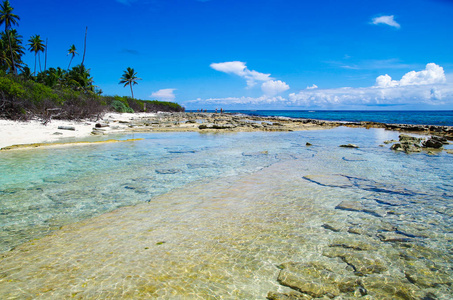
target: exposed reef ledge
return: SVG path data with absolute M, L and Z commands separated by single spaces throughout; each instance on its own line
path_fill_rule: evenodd
M 328 121 L 311 119 L 278 117 L 266 117 L 227 113 L 163 113 L 151 118 L 144 118 L 136 119 L 127 124 L 130 131 L 192 131 L 207 132 L 230 131 L 294 131 L 316 129 L 327 129 L 341 126 L 367 128 L 383 128 L 389 130 L 414 133 L 428 135 L 435 135 L 442 136 L 453 141 L 453 126 L 416 125 L 406 124 L 389 124 L 374 122 L 350 122 Z

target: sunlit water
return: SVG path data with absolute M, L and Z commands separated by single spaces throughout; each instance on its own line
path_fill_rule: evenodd
M 422 299 L 448 299 L 451 294 L 453 252 L 453 155 L 443 152 L 410 154 L 396 153 L 381 145 L 385 140 L 397 139 L 399 133 L 375 129 L 336 128 L 332 130 L 273 133 L 241 133 L 219 134 L 179 133 L 135 134 L 133 138 L 145 138 L 137 142 L 28 150 L 0 153 L 0 250 L 4 252 L 0 267 L 0 298 L 79 298 L 246 299 L 264 299 L 268 292 L 289 292 L 277 281 L 280 271 L 278 264 L 293 262 L 299 270 L 282 271 L 281 276 L 293 275 L 302 280 L 313 280 L 312 288 L 321 282 L 319 292 L 304 291 L 312 296 L 347 297 L 364 296 Z M 330 283 L 304 271 L 313 266 L 319 271 L 335 274 L 331 290 L 323 291 Z M 339 148 L 339 144 L 356 143 L 360 149 Z M 344 288 L 343 281 L 359 282 Z

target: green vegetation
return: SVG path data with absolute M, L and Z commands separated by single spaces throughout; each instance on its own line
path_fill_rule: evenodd
M 184 111 L 184 107 L 172 102 L 149 101 L 134 99 L 132 86 L 138 83 L 139 78 L 133 68 L 128 67 L 120 79 L 120 84 L 130 85 L 132 97 L 110 96 L 102 96 L 102 91 L 94 85 L 94 80 L 90 74 L 90 70 L 85 67 L 83 63 L 70 68 L 72 61 L 77 53 L 75 45 L 71 45 L 67 54 L 72 55 L 67 70 L 58 67 L 41 70 L 41 62 L 39 53 L 47 50 L 40 35 L 36 34 L 28 40 L 28 50 L 35 54 L 35 62 L 33 74 L 30 69 L 22 60 L 25 49 L 22 45 L 23 40 L 16 30 L 11 28 L 14 25 L 18 25 L 19 16 L 15 15 L 8 0 L 4 0 L 0 5 L 0 26 L 5 24 L 5 31 L 0 33 L 0 118 L 19 119 L 27 119 L 35 117 L 39 117 L 47 121 L 51 118 L 68 119 L 99 118 L 105 111 L 127 112 Z M 38 63 L 40 72 L 36 73 Z

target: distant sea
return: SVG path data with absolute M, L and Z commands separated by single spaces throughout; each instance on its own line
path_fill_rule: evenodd
M 391 124 L 403 124 L 426 125 L 453 126 L 453 110 L 433 111 L 338 111 L 316 110 L 236 110 L 228 111 L 225 112 L 233 112 L 259 116 L 277 116 L 295 118 L 302 118 L 322 120 L 337 121 L 359 122 L 363 121 L 376 122 Z

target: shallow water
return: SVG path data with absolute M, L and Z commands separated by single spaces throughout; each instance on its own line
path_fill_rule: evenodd
M 285 278 L 296 278 L 306 294 L 313 296 L 353 297 L 364 293 L 375 298 L 418 298 L 447 299 L 451 295 L 453 232 L 453 156 L 442 152 L 433 155 L 396 153 L 379 146 L 385 140 L 397 138 L 398 133 L 377 129 L 336 128 L 332 130 L 279 133 L 239 133 L 217 135 L 190 133 L 134 134 L 146 140 L 130 143 L 110 144 L 1 153 L 0 215 L 2 251 L 19 246 L 4 254 L 0 266 L 0 296 L 16 298 L 93 298 L 254 299 L 265 298 L 268 292 L 289 292 Z M 358 144 L 360 149 L 338 148 L 345 143 Z M 55 234 L 23 244 L 29 240 L 44 236 L 50 232 Z M 135 205 L 107 213 L 117 207 Z M 276 267 L 288 262 L 282 269 Z

